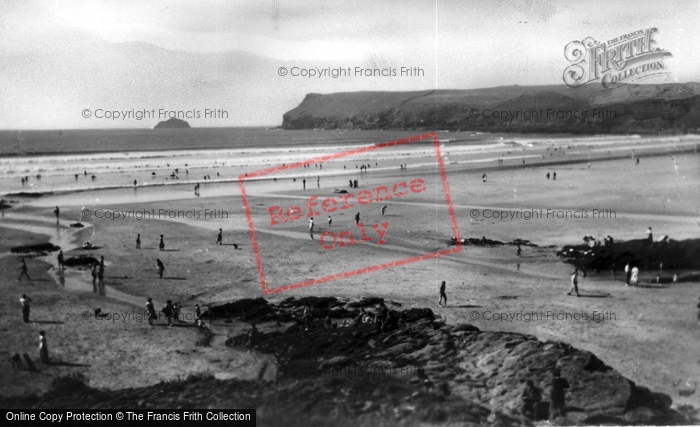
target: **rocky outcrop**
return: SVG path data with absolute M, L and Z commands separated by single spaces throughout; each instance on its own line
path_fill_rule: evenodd
M 186 129 L 191 128 L 188 122 L 175 118 L 171 118 L 166 121 L 162 121 L 155 125 L 153 129 Z
M 700 108 L 700 84 L 626 85 L 612 94 L 598 85 L 588 85 L 574 89 L 564 86 L 514 86 L 467 90 L 434 90 L 411 92 L 361 92 L 322 94 L 308 94 L 300 105 L 284 114 L 282 127 L 286 129 L 380 129 L 489 131 L 508 132 L 619 133 L 683 133 L 700 131 L 700 123 L 697 119 Z

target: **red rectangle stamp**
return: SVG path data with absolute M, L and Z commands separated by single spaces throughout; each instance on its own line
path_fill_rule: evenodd
M 460 252 L 462 248 L 439 140 L 436 133 L 427 133 L 409 138 L 360 147 L 239 175 L 239 184 L 257 269 L 263 294 L 267 295 L 385 270 Z M 268 195 L 265 201 L 274 200 L 272 205 L 262 203 L 252 206 L 246 183 L 279 180 L 301 180 L 304 190 L 291 195 Z M 371 164 L 358 166 L 357 160 L 365 161 L 370 156 L 384 156 L 382 161 L 391 157 L 392 150 L 402 150 L 422 144 L 413 154 L 420 160 L 409 169 L 403 162 L 398 173 L 392 167 L 383 169 L 384 173 L 370 174 Z M 292 257 L 298 253 L 307 254 L 310 262 L 320 259 L 321 271 L 296 271 L 296 277 L 288 270 L 297 269 L 300 262 L 293 259 L 288 266 L 279 266 L 272 260 L 274 251 L 286 244 L 292 244 L 286 250 Z M 326 164 L 324 180 L 331 178 L 349 183 L 350 190 L 321 190 L 319 169 L 323 170 Z M 438 244 L 437 235 L 448 235 L 456 240 L 455 246 Z M 373 185 L 359 186 L 358 180 L 345 179 L 358 173 Z M 435 227 L 426 227 L 426 217 L 436 220 Z M 313 176 L 317 179 L 317 189 L 310 189 Z M 354 162 L 355 169 L 347 170 L 347 162 Z M 271 237 L 266 240 L 258 237 L 259 232 Z M 306 172 L 312 166 L 316 168 L 316 173 Z M 320 221 L 321 215 L 328 215 L 327 221 Z M 383 171 L 376 166 L 371 173 Z M 434 198 L 430 198 L 431 189 L 435 190 Z M 386 215 L 389 207 L 392 214 Z M 310 180 L 308 190 L 306 178 Z M 411 156 L 406 153 L 396 155 Z

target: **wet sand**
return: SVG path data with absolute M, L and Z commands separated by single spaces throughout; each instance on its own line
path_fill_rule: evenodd
M 641 238 L 651 225 L 657 237 L 667 235 L 676 240 L 699 237 L 697 193 L 700 188 L 700 164 L 697 154 L 673 152 L 675 141 L 604 141 L 577 145 L 567 140 L 527 149 L 506 147 L 481 153 L 471 148 L 445 147 L 447 177 L 461 237 L 487 238 L 509 242 L 519 238 L 533 242 L 537 247 L 524 246 L 522 259 L 515 256 L 515 246 L 465 246 L 460 253 L 273 295 L 271 300 L 310 295 L 346 297 L 380 296 L 403 303 L 405 307 L 430 307 L 454 323 L 471 323 L 483 329 L 521 332 L 546 340 L 563 341 L 592 352 L 635 382 L 672 395 L 675 404 L 689 403 L 700 406 L 698 395 L 679 397 L 673 384 L 690 378 L 700 382 L 700 326 L 697 321 L 698 284 L 686 282 L 670 287 L 627 288 L 607 271 L 580 279 L 581 298 L 567 296 L 570 266 L 559 261 L 554 252 L 562 245 L 580 242 L 583 235 L 612 236 L 618 241 Z M 51 376 L 82 369 L 97 386 L 114 388 L 145 385 L 202 371 L 254 378 L 256 364 L 244 353 L 225 348 L 196 346 L 202 337 L 193 327 L 149 327 L 146 322 L 99 323 L 80 319 L 81 313 L 99 307 L 108 312 L 140 311 L 148 296 L 161 303 L 168 299 L 203 306 L 261 295 L 259 276 L 237 182 L 203 184 L 197 198 L 189 185 L 90 191 L 24 199 L 6 212 L 1 226 L 3 253 L 10 246 L 40 242 L 39 232 L 66 245 L 78 246 L 87 239 L 101 249 L 64 251 L 67 257 L 83 254 L 106 258 L 106 297 L 92 292 L 89 272 L 70 268 L 64 276 L 86 287 L 63 290 L 56 282 L 55 255 L 29 261 L 30 274 L 43 280 L 30 284 L 15 282 L 19 258 L 13 255 L 0 258 L 5 283 L 10 283 L 1 320 L 8 352 L 35 352 L 38 327 L 47 331 L 51 351 L 67 362 L 91 366 L 46 368 L 41 375 L 4 371 L 1 381 L 18 385 L 2 388 L 3 395 L 45 388 Z M 437 169 L 430 162 L 430 145 L 409 154 L 362 160 L 371 166 L 366 175 L 352 169 L 353 161 L 324 166 L 320 190 L 315 181 L 321 170 L 304 168 L 297 171 L 307 176 L 307 190 L 290 175 L 247 185 L 250 206 L 268 286 L 273 287 L 448 248 L 452 232 Z M 338 198 L 335 188 L 357 191 L 417 178 L 423 178 L 427 191 L 334 213 L 330 230 L 324 213 L 317 219 L 314 240 L 309 237 L 307 218 L 271 227 L 268 207 L 302 205 L 312 196 Z M 227 217 L 125 219 L 83 218 L 87 228 L 77 231 L 67 226 L 80 218 L 81 208 L 108 211 L 227 211 Z M 359 210 L 366 225 L 388 223 L 385 245 L 373 241 L 326 250 L 318 244 L 323 231 L 350 231 L 360 236 L 353 218 Z M 609 313 L 590 320 L 544 320 L 500 322 L 486 319 L 489 312 Z M 29 326 L 22 323 L 18 299 L 25 289 L 32 298 L 35 316 L 65 323 Z M 546 210 L 588 212 L 588 218 L 546 217 Z M 437 285 L 446 279 L 449 307 L 437 308 Z M 158 279 L 154 260 L 159 257 L 166 266 L 164 279 Z M 515 219 L 484 218 L 492 211 L 513 213 Z M 62 207 L 58 233 L 52 213 L 54 204 Z M 224 245 L 214 245 L 218 228 L 224 228 Z M 359 179 L 361 189 L 350 190 L 347 177 Z M 543 216 L 524 219 L 523 212 L 544 210 Z M 645 153 L 636 167 L 630 155 L 633 145 L 637 155 Z M 158 251 L 158 235 L 165 235 L 166 251 Z M 616 213 L 591 218 L 593 209 Z M 97 176 L 116 182 L 121 173 Z M 557 171 L 557 181 L 545 179 L 545 173 Z M 135 249 L 136 233 L 141 233 L 142 249 Z M 113 297 L 109 289 L 134 298 Z M 643 281 L 658 273 L 642 271 Z M 382 217 L 381 205 L 389 206 Z M 407 162 L 407 171 L 397 167 Z

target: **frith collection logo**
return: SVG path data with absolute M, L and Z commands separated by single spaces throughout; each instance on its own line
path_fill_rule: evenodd
M 577 87 L 593 82 L 600 81 L 602 85 L 606 89 L 665 72 L 664 57 L 671 56 L 671 53 L 655 46 L 654 34 L 658 28 L 650 28 L 645 30 L 640 30 L 611 39 L 605 43 L 601 43 L 590 37 L 580 41 L 572 41 L 565 47 L 564 56 L 571 64 L 564 71 L 563 78 L 566 85 L 570 87 Z

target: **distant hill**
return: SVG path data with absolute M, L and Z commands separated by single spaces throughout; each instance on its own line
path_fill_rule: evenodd
M 153 129 L 179 129 L 192 128 L 186 121 L 174 118 L 164 121 L 159 122 Z
M 286 129 L 412 129 L 532 132 L 606 133 L 675 133 L 700 132 L 700 84 L 626 85 L 607 91 L 599 85 L 589 85 L 573 89 L 563 85 L 539 86 L 511 86 L 466 90 L 433 90 L 410 92 L 356 92 L 325 94 L 308 94 L 300 105 L 284 114 L 282 127 Z

